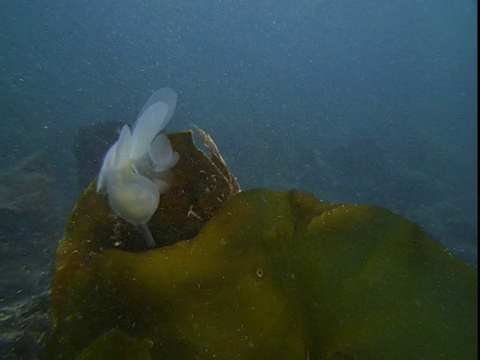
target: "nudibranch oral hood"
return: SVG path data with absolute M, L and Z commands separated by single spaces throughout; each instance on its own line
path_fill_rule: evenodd
M 176 92 L 170 88 L 162 88 L 155 92 L 142 108 L 132 129 L 128 125 L 124 125 L 118 139 L 110 148 L 104 158 L 97 182 L 97 193 L 107 193 L 110 206 L 116 215 L 137 227 L 145 237 L 148 247 L 155 247 L 155 242 L 147 224 L 158 207 L 160 194 L 164 193 L 169 187 L 168 181 L 170 171 L 177 163 L 179 159 L 178 153 L 174 152 L 168 138 L 160 132 L 165 128 L 172 116 L 175 109 L 177 98 Z

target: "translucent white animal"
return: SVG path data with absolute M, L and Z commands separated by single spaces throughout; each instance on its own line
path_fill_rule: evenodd
M 153 247 L 156 245 L 147 223 L 155 212 L 159 203 L 160 194 L 165 193 L 168 188 L 169 170 L 179 161 L 179 154 L 173 151 L 169 139 L 164 135 L 160 133 L 168 123 L 172 116 L 176 106 L 177 94 L 172 88 L 162 88 L 155 92 L 142 108 L 131 132 L 129 125 L 124 125 L 118 139 L 110 148 L 104 158 L 97 182 L 97 193 L 108 193 L 110 206 L 117 215 L 137 227 L 142 233 L 149 247 Z

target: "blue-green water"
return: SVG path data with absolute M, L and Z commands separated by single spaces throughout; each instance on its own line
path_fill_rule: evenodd
M 477 263 L 477 3 L 470 0 L 455 1 L 317 1 L 311 0 L 165 1 L 141 0 L 71 1 L 50 0 L 38 1 L 0 1 L 0 170 L 6 172 L 35 151 L 45 150 L 53 171 L 52 199 L 44 218 L 29 214 L 13 215 L 0 204 L 1 263 L 6 275 L 0 284 L 0 297 L 5 301 L 35 294 L 49 284 L 48 272 L 65 221 L 83 188 L 78 185 L 74 141 L 80 127 L 113 120 L 132 124 L 142 105 L 154 90 L 167 85 L 175 89 L 179 97 L 176 112 L 166 131 L 174 131 L 199 126 L 211 134 L 243 188 L 264 187 L 287 189 L 294 187 L 328 201 L 371 203 L 389 208 L 422 225 L 426 231 L 460 257 L 472 263 Z

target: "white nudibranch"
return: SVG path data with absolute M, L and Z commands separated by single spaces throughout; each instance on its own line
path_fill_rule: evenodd
M 169 170 L 179 161 L 179 154 L 173 151 L 170 141 L 166 136 L 160 133 L 168 123 L 172 116 L 175 109 L 177 98 L 176 92 L 169 88 L 162 88 L 155 92 L 142 108 L 131 132 L 129 125 L 124 125 L 118 139 L 106 153 L 97 181 L 97 192 L 108 194 L 110 206 L 117 215 L 137 227 L 145 238 L 148 246 L 152 248 L 156 245 L 147 223 L 153 215 L 158 207 L 160 194 L 165 193 L 168 187 Z

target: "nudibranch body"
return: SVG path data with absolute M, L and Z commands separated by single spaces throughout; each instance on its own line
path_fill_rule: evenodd
M 179 161 L 179 154 L 174 152 L 168 138 L 160 133 L 168 123 L 172 116 L 175 109 L 177 97 L 175 91 L 169 88 L 162 88 L 154 93 L 143 107 L 131 131 L 128 125 L 124 125 L 118 139 L 110 148 L 104 158 L 97 182 L 97 192 L 108 194 L 109 202 L 112 209 L 117 215 L 137 227 L 145 237 L 148 247 L 155 247 L 155 242 L 149 230 L 147 223 L 156 211 L 159 203 L 160 195 L 168 189 L 169 170 Z

